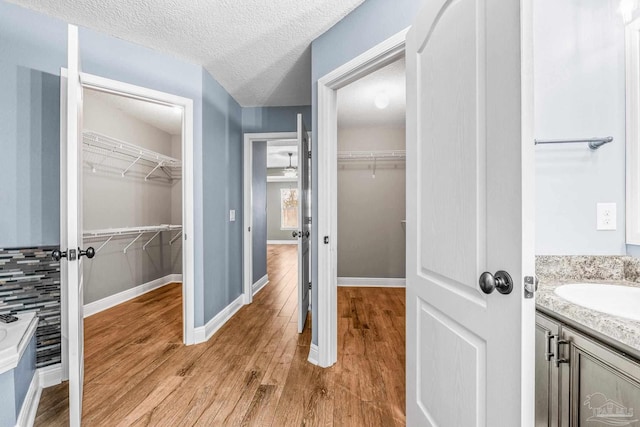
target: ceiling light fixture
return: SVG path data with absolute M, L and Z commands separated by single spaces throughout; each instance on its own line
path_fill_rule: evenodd
M 296 177 L 297 175 L 297 167 L 293 167 L 292 164 L 292 157 L 293 153 L 289 151 L 288 156 L 289 154 L 289 166 L 284 168 L 284 176 L 289 177 Z
M 379 109 L 384 109 L 388 106 L 390 101 L 389 97 L 386 92 L 382 91 L 376 94 L 374 101 L 374 105 Z

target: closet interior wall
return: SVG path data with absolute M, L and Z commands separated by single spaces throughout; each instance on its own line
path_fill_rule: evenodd
M 123 176 L 122 172 L 132 160 L 106 158 L 85 151 L 83 170 L 83 218 L 85 231 L 132 227 L 160 226 L 165 224 L 182 225 L 182 182 L 179 169 L 176 174 L 177 178 L 172 180 L 159 168 L 145 181 L 146 176 L 151 170 L 149 163 L 137 162 Z M 180 231 L 163 231 L 149 242 L 155 233 L 144 234 L 130 246 L 136 235 L 114 237 L 102 246 L 108 239 L 85 239 L 85 247 L 92 246 L 100 250 L 92 260 L 84 263 L 85 290 L 83 303 L 89 304 L 141 285 L 182 273 L 182 239 L 178 238 L 170 245 L 170 241 Z M 94 132 L 139 146 L 167 156 L 181 159 L 182 135 L 172 135 L 124 111 L 108 100 L 108 95 L 89 90 L 85 90 L 83 130 Z M 181 121 L 181 113 L 177 111 L 177 116 Z

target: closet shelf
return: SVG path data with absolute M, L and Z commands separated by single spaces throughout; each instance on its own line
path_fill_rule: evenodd
M 88 230 L 83 232 L 83 238 L 88 240 L 91 239 L 107 239 L 96 251 L 96 253 L 102 249 L 115 237 L 135 236 L 127 246 L 122 250 L 126 254 L 128 248 L 145 234 L 154 234 L 143 246 L 144 251 L 154 238 L 163 232 L 174 231 L 179 231 L 170 241 L 172 245 L 182 233 L 182 225 L 177 225 L 163 224 L 156 226 L 126 227 L 122 228 L 116 228 L 93 230 Z
M 406 160 L 406 150 L 380 150 L 378 151 L 338 151 L 338 161 L 373 161 L 371 160 L 380 161 L 389 161 Z
M 92 131 L 85 131 L 83 134 L 83 148 L 85 152 L 91 153 L 101 157 L 99 161 L 93 162 L 91 165 L 94 170 L 102 165 L 104 161 L 110 158 L 127 161 L 128 166 L 120 172 L 123 177 L 129 172 L 132 167 L 142 161 L 151 164 L 152 168 L 150 172 L 144 177 L 146 181 L 159 169 L 171 180 L 175 179 L 171 171 L 175 169 L 181 168 L 182 164 L 181 160 L 168 156 L 162 154 L 146 148 Z

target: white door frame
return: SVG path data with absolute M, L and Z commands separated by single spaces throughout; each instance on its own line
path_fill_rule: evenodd
M 297 132 L 276 132 L 272 133 L 244 133 L 243 155 L 244 159 L 243 198 L 243 233 L 244 237 L 243 242 L 243 304 L 250 304 L 253 298 L 252 265 L 252 235 L 249 229 L 253 223 L 253 210 L 252 197 L 253 193 L 252 182 L 252 150 L 254 142 L 281 140 L 288 140 L 297 141 Z
M 182 276 L 183 284 L 182 288 L 183 306 L 183 341 L 187 346 L 195 343 L 194 331 L 195 325 L 194 300 L 195 296 L 194 287 L 194 255 L 195 251 L 194 226 L 194 188 L 193 100 L 187 98 L 81 72 L 80 77 L 83 87 L 130 98 L 183 108 L 182 139 L 182 186 L 183 198 L 182 202 L 183 242 L 182 258 L 183 266 Z M 64 112 L 66 107 L 66 92 L 61 101 L 61 148 L 66 147 L 66 121 Z M 62 308 L 62 329 L 69 325 L 65 309 L 67 293 L 63 285 L 61 290 Z M 66 263 L 61 263 L 61 283 L 65 283 Z M 63 366 L 63 373 L 66 379 L 66 358 L 64 345 L 62 354 Z M 65 87 L 67 71 L 64 67 L 61 71 L 61 78 Z M 66 218 L 66 212 L 61 211 L 61 226 Z
M 316 322 L 318 329 L 318 347 L 317 364 L 322 367 L 329 367 L 337 361 L 337 197 L 337 90 L 397 60 L 405 55 L 405 47 L 407 28 L 374 47 L 319 79 L 317 88 L 318 110 L 318 167 L 318 302 L 318 318 Z M 322 244 L 326 236 L 330 239 L 328 244 Z M 315 363 L 315 355 L 308 359 Z

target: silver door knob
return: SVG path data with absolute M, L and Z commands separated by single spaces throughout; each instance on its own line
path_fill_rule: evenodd
M 479 279 L 479 285 L 482 291 L 487 294 L 491 294 L 496 288 L 500 294 L 508 294 L 512 292 L 513 288 L 513 281 L 510 275 L 505 271 L 497 271 L 494 276 L 491 273 L 487 272 L 482 273 Z
M 292 234 L 293 237 L 296 238 L 298 237 L 298 231 L 293 231 Z

